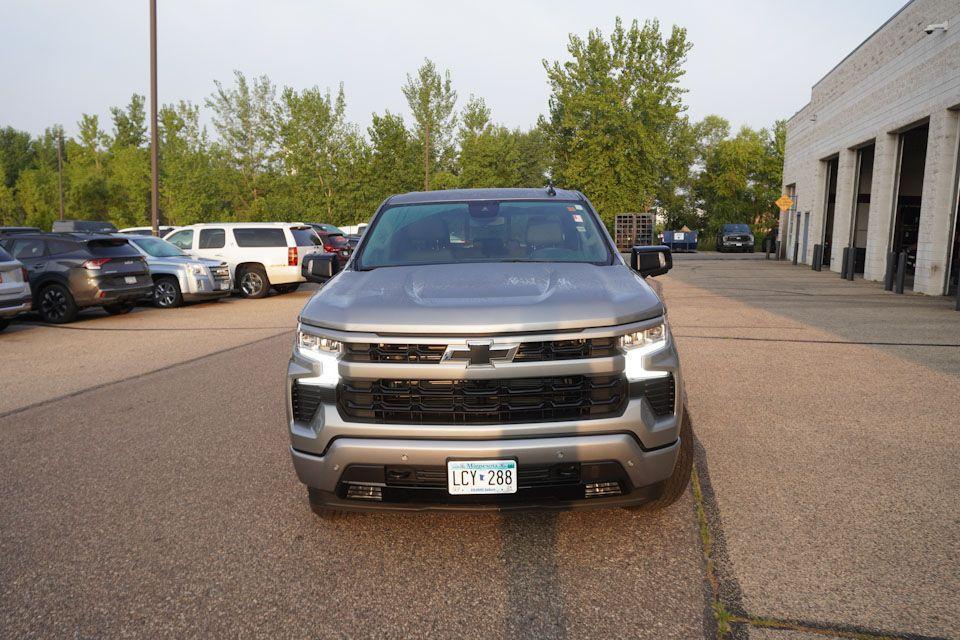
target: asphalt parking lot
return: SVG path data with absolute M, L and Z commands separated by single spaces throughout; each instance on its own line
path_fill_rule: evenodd
M 289 462 L 283 414 L 282 377 L 299 311 L 311 290 L 260 300 L 233 299 L 172 310 L 139 309 L 121 318 L 91 313 L 67 328 L 18 322 L 1 335 L 0 460 L 0 628 L 4 637 L 238 636 L 325 637 L 714 637 L 719 629 L 740 638 L 887 637 L 960 637 L 960 513 L 956 408 L 960 392 L 960 344 L 948 301 L 888 294 L 877 287 L 750 256 L 681 255 L 662 285 L 683 359 L 689 404 L 699 442 L 698 483 L 681 502 L 659 515 L 594 510 L 558 513 L 354 515 L 329 524 L 314 518 Z

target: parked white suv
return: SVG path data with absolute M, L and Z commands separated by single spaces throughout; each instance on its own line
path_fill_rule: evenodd
M 310 226 L 299 223 L 207 223 L 182 227 L 163 238 L 191 255 L 226 262 L 238 291 L 245 298 L 262 298 L 273 288 L 279 293 L 291 293 L 305 280 L 301 274 L 301 263 L 305 255 L 324 251 L 319 238 Z

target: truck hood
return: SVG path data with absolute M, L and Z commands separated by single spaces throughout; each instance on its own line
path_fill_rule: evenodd
M 663 314 L 661 301 L 646 282 L 624 264 L 601 266 L 578 263 L 488 263 L 484 264 L 455 264 L 377 268 L 369 271 L 346 270 L 334 277 L 311 298 L 301 313 L 301 320 L 307 324 L 339 330 L 377 333 L 469 335 L 516 332 L 564 330 L 617 325 L 653 318 Z

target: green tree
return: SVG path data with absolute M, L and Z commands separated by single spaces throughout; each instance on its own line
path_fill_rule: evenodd
M 22 210 L 18 205 L 12 188 L 7 185 L 5 171 L 3 165 L 0 165 L 0 225 L 22 225 L 23 219 L 21 214 Z
M 147 133 L 146 118 L 144 106 L 145 102 L 144 96 L 137 94 L 133 94 L 126 108 L 110 107 L 114 128 L 111 145 L 113 148 L 140 147 L 145 145 L 147 141 Z
M 12 189 L 21 171 L 32 166 L 35 160 L 33 146 L 33 142 L 29 133 L 8 127 L 0 128 L 0 169 L 5 177 L 4 184 Z
M 238 215 L 259 221 L 270 214 L 263 200 L 275 178 L 274 166 L 272 160 L 275 154 L 274 121 L 276 89 L 267 76 L 260 76 L 249 83 L 242 72 L 235 70 L 235 87 L 228 88 L 215 80 L 216 92 L 206 100 L 207 106 L 213 110 L 213 124 L 218 134 L 218 141 L 212 145 L 213 152 L 233 169 L 228 190 Z
M 104 165 L 107 159 L 107 154 L 104 146 L 108 139 L 106 135 L 99 125 L 99 118 L 95 115 L 82 114 L 81 119 L 78 124 L 79 132 L 77 139 L 67 139 L 65 147 L 67 159 L 64 164 L 66 206 L 70 213 L 70 217 L 82 219 L 93 219 L 104 220 L 109 218 L 109 192 Z
M 448 70 L 441 76 L 434 63 L 426 58 L 415 77 L 409 74 L 403 92 L 416 122 L 416 134 L 420 143 L 423 172 L 423 190 L 430 190 L 431 186 L 430 174 L 435 168 L 446 169 L 452 154 L 451 138 L 456 126 L 455 104 L 458 95 L 452 88 L 451 74 Z
M 664 37 L 656 20 L 647 21 L 641 26 L 636 20 L 626 29 L 618 17 L 608 41 L 598 29 L 589 32 L 585 40 L 571 33 L 567 49 L 571 59 L 566 61 L 543 62 L 551 89 L 549 112 L 542 125 L 548 136 L 554 160 L 553 177 L 564 186 L 578 188 L 588 192 L 608 225 L 617 212 L 646 210 L 653 204 L 659 190 L 661 173 L 670 150 L 668 136 L 683 108 L 681 98 L 684 91 L 679 84 L 690 43 L 683 28 L 674 26 L 669 36 Z
M 228 177 L 234 169 L 224 163 L 216 163 L 211 153 L 206 131 L 200 124 L 198 106 L 182 101 L 176 105 L 164 105 L 158 112 L 160 157 L 160 202 L 161 218 L 170 224 L 188 224 L 221 220 L 228 221 L 233 219 L 233 213 L 223 185 L 233 181 Z
M 294 199 L 296 215 L 314 218 L 321 211 L 325 212 L 325 220 L 334 220 L 334 212 L 344 175 L 351 172 L 351 164 L 346 150 L 354 131 L 345 121 L 346 103 L 342 84 L 334 98 L 329 91 L 323 92 L 317 87 L 298 92 L 290 88 L 285 88 L 275 109 L 275 118 L 279 155 L 285 170 L 286 182 Z
M 421 168 L 419 164 L 420 152 L 419 144 L 407 128 L 401 116 L 386 112 L 382 115 L 372 114 L 372 123 L 368 129 L 371 147 L 367 168 L 367 173 L 371 187 L 371 198 L 378 203 L 391 194 L 416 190 L 422 177 Z
M 57 178 L 56 171 L 45 165 L 35 166 L 21 172 L 16 183 L 15 192 L 17 204 L 22 214 L 21 222 L 26 225 L 38 227 L 42 229 L 50 229 L 53 221 L 59 217 L 59 200 L 57 190 Z
M 491 122 L 490 111 L 483 99 L 471 96 L 462 114 L 459 136 L 458 184 L 461 188 L 503 187 L 523 187 L 538 186 L 544 183 L 549 154 L 542 131 L 536 128 L 526 132 L 519 129 L 512 130 Z
M 693 194 L 694 168 L 697 158 L 698 145 L 697 128 L 684 116 L 677 119 L 670 128 L 667 136 L 668 152 L 664 159 L 660 184 L 657 192 L 656 203 L 666 215 L 666 229 L 678 229 L 684 226 L 695 228 L 699 226 L 699 219 Z
M 785 130 L 785 122 L 777 121 L 773 128 L 756 130 L 743 126 L 734 137 L 729 135 L 729 123 L 716 116 L 710 116 L 698 125 L 700 171 L 695 180 L 694 191 L 698 206 L 703 209 L 710 231 L 725 223 L 744 222 L 754 225 L 755 230 L 762 231 L 769 228 L 775 216 L 776 207 L 773 203 L 780 194 Z

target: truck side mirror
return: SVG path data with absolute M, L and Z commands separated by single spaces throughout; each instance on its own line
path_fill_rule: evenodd
M 340 268 L 339 258 L 336 254 L 328 253 L 311 254 L 304 257 L 301 267 L 301 274 L 308 282 L 323 283 L 330 279 L 339 272 Z
M 672 267 L 672 256 L 670 248 L 666 246 L 660 245 L 658 246 L 633 246 L 631 252 L 631 268 L 645 278 L 657 276 L 667 273 Z

